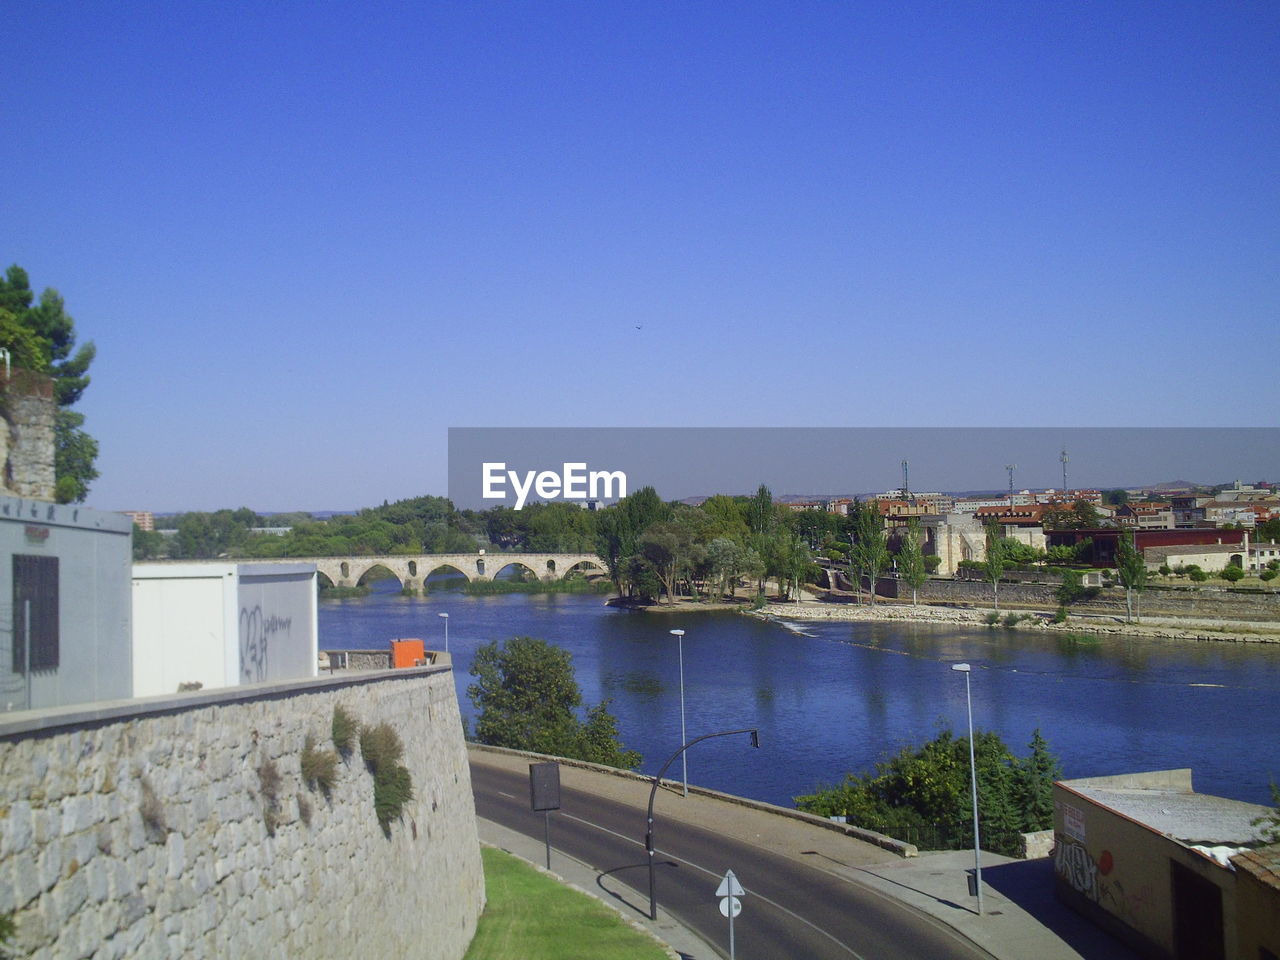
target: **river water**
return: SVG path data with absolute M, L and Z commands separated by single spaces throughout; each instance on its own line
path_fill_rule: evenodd
M 783 805 L 819 785 L 838 782 L 847 771 L 864 771 L 902 746 L 922 743 L 948 725 L 960 735 L 966 730 L 965 680 L 949 664 L 970 661 L 975 727 L 996 730 L 1019 756 L 1039 727 L 1069 778 L 1191 766 L 1197 791 L 1269 804 L 1269 781 L 1280 778 L 1280 644 L 1203 643 L 1108 637 L 1085 643 L 1035 632 L 920 624 L 794 623 L 790 628 L 733 613 L 652 614 L 605 607 L 601 595 L 523 594 L 472 596 L 450 591 L 423 598 L 401 598 L 395 580 L 378 583 L 370 597 L 320 602 L 320 648 L 384 648 L 391 637 L 423 637 L 430 647 L 442 644 L 443 620 L 436 615 L 447 611 L 459 702 L 465 719 L 474 713 L 466 693 L 473 654 L 480 644 L 519 635 L 536 636 L 571 651 L 578 681 L 589 704 L 610 697 L 623 743 L 645 756 L 641 770 L 651 775 L 680 745 L 679 666 L 673 628 L 683 628 L 687 737 L 742 727 L 759 727 L 762 748 L 753 751 L 746 736 L 709 740 L 688 752 L 689 782 Z M 679 761 L 667 776 L 679 776 Z

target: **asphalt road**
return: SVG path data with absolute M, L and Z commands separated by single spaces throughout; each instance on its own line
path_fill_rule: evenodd
M 728 956 L 728 921 L 720 914 L 715 891 L 727 869 L 732 869 L 746 890 L 742 912 L 735 921 L 735 956 L 741 960 L 910 960 L 989 958 L 985 953 L 941 923 L 823 867 L 820 857 L 802 860 L 776 853 L 767 846 L 730 838 L 662 814 L 660 798 L 655 824 L 657 893 L 659 905 Z M 648 912 L 648 873 L 644 842 L 645 808 L 562 786 L 560 810 L 551 814 L 551 846 L 601 870 L 600 887 L 607 893 L 644 915 Z M 544 836 L 544 814 L 530 812 L 527 775 L 472 763 L 471 772 L 477 815 L 538 839 Z

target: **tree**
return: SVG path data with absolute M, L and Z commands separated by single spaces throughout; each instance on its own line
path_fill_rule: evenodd
M 851 578 L 855 584 L 860 584 L 862 575 L 866 575 L 869 581 L 870 601 L 874 606 L 877 581 L 889 562 L 889 553 L 877 499 L 862 503 L 855 502 L 850 511 L 856 511 L 854 522 L 854 542 L 851 552 Z
M 1145 559 L 1136 546 L 1134 533 L 1124 533 L 1118 538 L 1116 556 L 1117 573 L 1126 593 L 1127 620 L 1132 622 L 1134 618 L 1134 596 L 1145 588 L 1147 581 L 1147 571 Z
M 1233 564 L 1229 564 L 1220 572 L 1219 577 L 1232 583 L 1237 582 L 1245 576 L 1244 570 L 1240 566 Z
M 851 822 L 903 839 L 920 835 L 924 845 L 940 849 L 962 849 L 973 844 L 968 740 L 945 729 L 933 740 L 917 748 L 906 747 L 892 757 L 876 764 L 875 774 L 849 774 L 841 785 L 794 798 L 797 808 L 825 816 L 844 815 Z M 995 732 L 976 731 L 974 738 L 983 847 L 1016 856 L 1022 832 L 1052 827 L 1051 783 L 1058 777 L 1058 764 L 1037 732 L 1032 741 L 1032 755 L 1025 760 L 1018 760 Z
M 984 562 L 984 568 L 987 578 L 993 585 L 994 608 L 998 613 L 998 585 L 1003 573 L 1005 564 L 1002 537 L 999 525 L 993 518 L 986 526 L 986 556 Z
M 1066 621 L 1070 605 L 1083 597 L 1085 593 L 1081 572 L 1071 569 L 1065 569 L 1062 574 L 1062 581 L 1056 593 L 1059 604 L 1058 618 L 1061 623 Z
M 1037 727 L 1029 744 L 1030 755 L 1016 765 L 1016 795 L 1017 805 L 1023 817 L 1022 832 L 1032 832 L 1042 829 L 1053 823 L 1053 797 L 1052 784 L 1062 776 L 1060 763 L 1050 750 L 1047 742 Z
M 513 638 L 501 646 L 495 640 L 478 648 L 470 673 L 478 679 L 468 687 L 468 695 L 476 709 L 475 740 L 480 743 L 576 759 L 631 769 L 639 765 L 640 754 L 624 749 L 618 741 L 615 718 L 607 711 L 607 700 L 587 709 L 585 720 L 577 715 L 583 701 L 568 651 L 527 636 Z
M 909 585 L 912 591 L 912 606 L 917 604 L 917 590 L 927 579 L 925 559 L 922 554 L 920 525 L 918 517 L 910 517 L 906 530 L 902 538 L 897 560 L 899 573 L 903 581 Z
M 1262 827 L 1258 838 L 1265 844 L 1280 843 L 1280 788 L 1273 780 L 1270 786 L 1272 799 L 1275 809 L 1251 821 L 1252 825 Z
M 78 401 L 89 384 L 88 369 L 97 353 L 93 342 L 84 343 L 77 349 L 74 323 L 56 289 L 46 288 L 36 303 L 26 270 L 12 264 L 0 280 L 0 346 L 9 349 L 15 364 L 53 377 L 54 397 L 60 409 L 55 419 L 55 498 L 60 502 L 82 502 L 87 495 L 90 483 L 99 476 L 94 466 L 98 450 L 97 442 L 81 429 L 85 417 L 66 409 Z

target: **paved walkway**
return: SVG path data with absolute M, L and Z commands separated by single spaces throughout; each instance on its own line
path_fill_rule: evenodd
M 780 816 L 764 807 L 727 800 L 695 791 L 687 798 L 664 790 L 659 799 L 661 813 L 745 839 L 766 843 L 771 849 L 869 887 L 947 925 L 999 960 L 1136 960 L 1138 955 L 1058 902 L 1053 894 L 1053 868 L 1050 860 L 1019 861 L 983 852 L 984 915 L 979 916 L 967 889 L 967 871 L 973 868 L 973 852 L 953 851 L 903 858 L 825 827 Z M 616 776 L 565 764 L 561 769 L 562 785 L 645 806 L 651 780 Z M 656 924 L 637 910 L 627 917 L 648 928 L 688 960 L 709 960 L 722 954 L 662 911 Z M 480 838 L 542 866 L 546 860 L 544 843 L 481 819 Z M 553 850 L 552 871 L 593 895 L 601 895 L 600 872 Z M 471 749 L 471 761 L 527 772 L 530 757 Z

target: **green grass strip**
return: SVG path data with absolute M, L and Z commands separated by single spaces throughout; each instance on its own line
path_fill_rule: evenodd
M 465 960 L 668 960 L 669 955 L 654 939 L 628 925 L 617 913 L 586 894 L 560 883 L 504 851 L 486 847 L 482 851 L 488 902 Z

